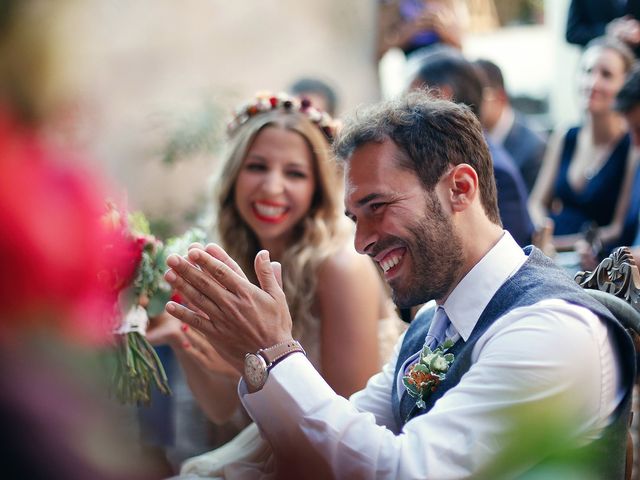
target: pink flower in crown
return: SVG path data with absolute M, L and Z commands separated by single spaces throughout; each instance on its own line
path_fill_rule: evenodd
M 299 113 L 303 114 L 313 123 L 318 126 L 329 142 L 333 141 L 337 130 L 338 123 L 334 121 L 328 113 L 319 110 L 312 105 L 310 100 L 306 98 L 299 99 L 282 92 L 275 94 L 265 91 L 256 93 L 255 98 L 235 109 L 234 117 L 227 125 L 227 130 L 229 135 L 233 135 L 241 126 L 252 118 L 261 113 L 280 109 L 284 112 Z

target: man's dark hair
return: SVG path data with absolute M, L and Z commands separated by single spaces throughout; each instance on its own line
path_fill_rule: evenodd
M 501 70 L 496 64 L 489 60 L 485 59 L 477 59 L 472 63 L 474 67 L 478 68 L 484 74 L 484 78 L 486 82 L 486 86 L 496 89 L 500 89 L 504 90 L 505 88 L 503 75 Z
M 483 89 L 483 83 L 473 65 L 460 54 L 449 50 L 440 49 L 432 54 L 425 56 L 421 61 L 421 65 L 414 79 L 413 84 L 417 81 L 422 83 L 422 86 L 430 89 L 447 86 L 452 90 L 453 101 L 469 106 L 475 115 L 479 117 L 481 108 Z
M 325 98 L 327 105 L 327 113 L 332 116 L 334 116 L 337 105 L 337 95 L 332 87 L 320 79 L 303 77 L 295 81 L 288 89 L 291 94 L 298 95 L 303 95 L 306 93 L 315 93 L 320 95 Z
M 616 96 L 615 105 L 616 110 L 622 113 L 628 113 L 637 106 L 640 106 L 640 65 L 638 65 L 629 73 L 623 86 Z
M 401 98 L 384 101 L 361 110 L 346 120 L 333 146 L 336 157 L 346 163 L 357 148 L 369 143 L 381 143 L 387 140 L 393 141 L 403 154 L 397 161 L 399 166 L 415 172 L 427 192 L 432 192 L 440 179 L 450 166 L 465 163 L 471 165 L 478 174 L 481 203 L 489 219 L 501 226 L 497 203 L 497 194 L 491 157 L 477 116 L 467 106 L 435 98 L 432 93 L 422 90 L 416 90 Z

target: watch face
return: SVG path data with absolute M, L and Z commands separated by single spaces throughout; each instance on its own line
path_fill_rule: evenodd
M 260 355 L 252 354 L 247 354 L 245 358 L 244 371 L 244 380 L 254 389 L 260 389 L 266 381 L 268 373 L 266 362 Z

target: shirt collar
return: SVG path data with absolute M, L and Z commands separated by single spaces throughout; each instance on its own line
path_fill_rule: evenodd
M 513 110 L 510 106 L 506 105 L 493 128 L 488 134 L 491 139 L 496 143 L 500 145 L 503 145 L 515 121 L 515 115 Z
M 451 322 L 465 342 L 467 341 L 481 314 L 500 287 L 523 265 L 527 258 L 523 251 L 508 232 L 504 231 L 503 235 L 493 248 L 465 275 L 448 297 L 443 306 Z

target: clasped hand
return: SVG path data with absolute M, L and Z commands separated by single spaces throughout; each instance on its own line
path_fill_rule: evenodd
M 291 318 L 284 293 L 281 287 L 280 266 L 277 262 L 271 262 L 267 250 L 259 251 L 253 264 L 260 287 L 251 283 L 234 260 L 221 247 L 210 243 L 206 248 L 195 245 L 190 248 L 186 258 L 175 255 L 168 256 L 167 264 L 170 268 L 165 274 L 165 278 L 186 301 L 188 307 L 174 302 L 167 303 L 167 312 L 202 332 L 225 360 L 241 372 L 245 354 L 253 352 L 291 339 Z

